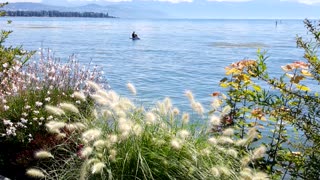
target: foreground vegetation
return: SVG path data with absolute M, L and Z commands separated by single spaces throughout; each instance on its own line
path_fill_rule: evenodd
M 107 82 L 102 78 L 102 70 L 95 66 L 81 67 L 72 56 L 68 63 L 61 63 L 51 55 L 49 50 L 41 49 L 38 56 L 31 52 L 27 52 L 20 48 L 5 47 L 3 44 L 11 32 L 2 30 L 0 41 L 0 140 L 1 147 L 0 152 L 0 174 L 13 179 L 37 178 L 42 179 L 318 179 L 320 175 L 318 171 L 320 160 L 319 97 L 315 89 L 306 86 L 305 79 L 318 85 L 320 68 L 317 50 L 320 44 L 319 25 L 315 25 L 306 19 L 305 24 L 312 36 L 313 41 L 297 38 L 298 47 L 305 49 L 305 60 L 282 66 L 285 74 L 279 78 L 270 77 L 267 70 L 265 53 L 258 52 L 257 60 L 243 60 L 233 64 L 226 68 L 227 77 L 222 79 L 220 85 L 226 88 L 226 95 L 220 92 L 214 92 L 210 112 L 204 112 L 203 108 L 190 91 L 185 93 L 194 112 L 182 112 L 172 104 L 169 97 L 151 107 L 136 106 L 130 98 L 120 96 L 115 91 L 108 89 Z M 129 83 L 128 88 L 134 97 L 137 92 L 133 85 Z M 35 63 L 28 61 L 31 56 L 40 58 Z M 294 139 L 295 135 L 300 140 Z

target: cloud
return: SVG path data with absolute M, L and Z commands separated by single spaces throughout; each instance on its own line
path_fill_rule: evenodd
M 7 2 L 11 3 L 22 2 L 29 2 L 40 3 L 43 1 L 41 0 L 0 0 L 0 3 Z
M 69 2 L 78 2 L 76 1 L 80 2 L 78 1 L 83 2 L 105 2 L 103 1 L 108 2 L 129 2 L 133 0 L 66 0 Z
M 176 3 L 189 2 L 191 2 L 189 3 L 193 2 L 193 0 L 157 0 L 155 1 L 165 2 Z
M 134 1 L 132 0 L 68 0 L 66 1 L 73 2 L 78 1 L 85 2 L 83 1 L 90 2 L 98 2 L 96 1 L 104 2 L 102 1 L 109 2 L 121 2 L 130 1 Z M 145 0 L 148 1 L 152 1 L 167 2 L 174 3 L 189 2 L 193 2 L 193 0 Z
M 280 0 L 283 1 L 287 1 L 296 2 L 304 4 L 311 5 L 320 3 L 320 0 Z
M 207 1 L 216 2 L 248 2 L 253 0 L 209 0 Z

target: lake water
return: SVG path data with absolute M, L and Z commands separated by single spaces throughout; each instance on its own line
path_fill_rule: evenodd
M 210 104 L 211 99 L 210 94 L 221 89 L 218 84 L 220 79 L 224 78 L 224 68 L 233 62 L 246 58 L 254 59 L 258 48 L 268 51 L 268 61 L 269 69 L 274 75 L 282 73 L 280 66 L 295 61 L 302 59 L 303 51 L 296 47 L 295 39 L 297 34 L 305 36 L 306 30 L 302 20 L 281 20 L 276 27 L 275 20 L 157 20 L 135 19 L 101 19 L 79 18 L 0 18 L 0 28 L 5 27 L 14 31 L 6 43 L 14 46 L 21 45 L 28 50 L 36 50 L 41 47 L 52 49 L 56 56 L 66 61 L 70 55 L 76 54 L 79 61 L 84 65 L 91 61 L 96 64 L 104 67 L 105 75 L 111 87 L 122 95 L 130 95 L 125 86 L 129 81 L 137 87 L 139 102 L 149 104 L 168 96 L 172 98 L 174 105 L 184 109 L 188 108 L 189 104 L 183 93 L 187 90 L 191 90 L 199 101 L 206 105 Z M 133 30 L 140 36 L 141 40 L 133 41 L 129 39 Z M 6 19 L 14 20 L 10 26 L 5 24 Z

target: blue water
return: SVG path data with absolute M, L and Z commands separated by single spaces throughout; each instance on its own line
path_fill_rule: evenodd
M 303 51 L 296 47 L 295 39 L 297 34 L 305 36 L 306 32 L 302 20 L 282 20 L 276 28 L 275 20 L 160 20 L 114 19 L 66 18 L 8 18 L 14 21 L 10 26 L 5 24 L 6 18 L 0 18 L 0 26 L 14 31 L 6 43 L 14 46 L 21 45 L 28 50 L 36 50 L 41 47 L 52 49 L 56 56 L 66 61 L 70 55 L 76 54 L 79 61 L 84 65 L 91 61 L 96 64 L 104 67 L 105 75 L 111 87 L 121 94 L 126 96 L 130 94 L 126 88 L 126 83 L 131 82 L 137 87 L 139 103 L 151 104 L 166 97 L 171 97 L 174 104 L 181 108 L 185 109 L 190 106 L 184 95 L 185 90 L 191 90 L 197 99 L 208 107 L 211 100 L 210 94 L 221 89 L 218 84 L 220 79 L 224 78 L 224 68 L 233 62 L 246 58 L 254 59 L 258 48 L 268 51 L 268 60 L 269 70 L 275 75 L 283 73 L 279 66 L 302 59 Z M 141 40 L 133 41 L 129 39 L 133 30 L 138 34 Z

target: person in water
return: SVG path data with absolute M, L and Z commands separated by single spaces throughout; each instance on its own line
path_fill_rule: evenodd
M 132 39 L 137 38 L 138 38 L 138 36 L 135 32 L 134 30 L 132 34 Z

